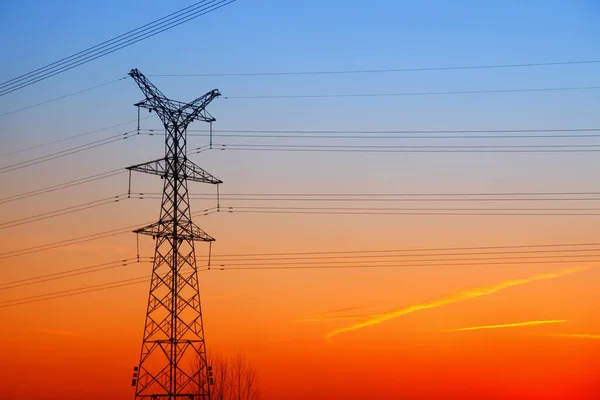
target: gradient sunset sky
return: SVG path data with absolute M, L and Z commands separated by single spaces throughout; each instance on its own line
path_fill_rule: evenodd
M 564 129 L 600 127 L 600 63 L 527 67 L 350 74 L 279 75 L 226 75 L 241 73 L 404 69 L 600 60 L 600 3 L 590 0 L 557 1 L 241 0 L 128 48 L 0 98 L 0 399 L 67 400 L 132 399 L 131 371 L 138 362 L 146 307 L 151 264 L 140 262 L 28 285 L 26 279 L 136 257 L 136 236 L 128 233 L 16 256 L 11 252 L 157 220 L 162 180 L 154 176 L 133 175 L 133 198 L 127 199 L 127 173 L 15 201 L 4 201 L 12 196 L 159 158 L 165 150 L 159 120 L 144 112 L 141 128 L 156 129 L 156 135 L 137 135 L 104 146 L 9 171 L 2 168 L 133 130 L 142 93 L 128 78 L 73 96 L 17 112 L 12 111 L 118 79 L 137 67 L 169 97 L 187 102 L 217 87 L 223 95 L 207 108 L 215 118 L 215 150 L 227 145 L 316 144 L 315 140 L 220 136 L 218 131 L 358 131 Z M 598 152 L 510 153 L 408 153 L 234 151 L 225 149 L 191 155 L 193 161 L 223 181 L 220 213 L 201 213 L 216 206 L 214 199 L 193 199 L 194 221 L 213 237 L 213 269 L 199 273 L 208 351 L 230 355 L 242 350 L 258 367 L 264 399 L 561 399 L 592 400 L 600 398 L 600 194 L 583 201 L 549 202 L 376 202 L 237 200 L 231 194 L 298 194 L 598 192 Z M 23 1 L 4 3 L 0 15 L 0 78 L 3 82 L 190 5 L 190 1 Z M 340 213 L 279 213 L 275 207 L 386 208 L 596 208 L 585 215 L 407 215 Z M 536 145 L 540 139 L 370 139 L 318 139 L 322 145 Z M 317 98 L 240 98 L 256 96 L 437 92 L 583 87 L 587 90 L 439 95 Z M 121 201 L 12 227 L 7 222 L 115 196 Z M 140 277 L 140 283 L 47 300 L 40 296 Z M 599 146 L 599 137 L 545 139 L 543 144 Z M 554 247 L 502 247 L 575 243 L 569 256 L 553 253 Z M 140 256 L 153 256 L 153 240 L 140 236 Z M 213 195 L 216 188 L 190 182 L 190 193 Z M 206 136 L 189 136 L 188 149 L 208 145 Z M 208 245 L 196 245 L 199 266 L 205 266 Z M 36 148 L 30 147 L 113 126 L 103 131 Z M 336 252 L 356 252 L 345 263 L 334 264 Z M 238 256 L 246 254 L 309 253 L 284 256 Z M 178 77 L 165 75 L 213 73 L 217 75 Z M 342 264 L 359 268 L 327 268 Z M 198 122 L 189 129 L 207 129 Z

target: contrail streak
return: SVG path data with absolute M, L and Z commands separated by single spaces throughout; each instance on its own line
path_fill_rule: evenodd
M 527 278 L 517 279 L 490 286 L 466 290 L 424 303 L 403 308 L 389 312 L 374 315 L 371 319 L 345 327 L 334 330 L 325 335 L 325 339 L 331 339 L 332 337 L 341 333 L 352 331 L 374 325 L 402 316 L 419 311 L 439 307 L 473 298 L 492 294 L 511 287 L 517 286 L 536 281 L 552 279 L 591 269 L 589 267 L 573 267 L 554 273 L 547 273 L 535 275 Z
M 551 336 L 560 337 L 580 338 L 589 339 L 600 339 L 600 334 L 551 334 Z
M 350 311 L 354 311 L 368 308 L 365 306 L 357 306 L 353 307 L 350 307 L 319 312 L 305 315 L 300 318 L 292 322 L 316 322 L 334 320 L 343 320 L 360 318 L 367 317 L 371 317 L 374 315 L 370 313 L 356 314 L 342 314 Z
M 562 323 L 567 322 L 567 320 L 542 320 L 540 321 L 531 321 L 515 323 L 494 325 L 481 326 L 461 328 L 445 330 L 443 332 L 469 331 L 485 329 L 493 329 L 504 328 L 517 327 L 537 325 L 545 324 L 549 324 Z
M 310 314 L 306 316 L 308 317 L 320 315 L 333 314 L 335 314 L 349 311 L 353 311 L 368 308 L 364 306 L 357 306 L 355 307 L 351 307 L 326 311 Z

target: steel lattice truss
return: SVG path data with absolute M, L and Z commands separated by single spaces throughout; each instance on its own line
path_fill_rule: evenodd
M 207 364 L 198 277 L 195 258 L 194 241 L 211 241 L 215 240 L 192 222 L 187 185 L 187 180 L 215 184 L 222 182 L 186 158 L 186 128 L 194 120 L 210 122 L 215 120 L 204 108 L 220 94 L 216 89 L 189 103 L 184 103 L 168 99 L 138 70 L 134 69 L 129 74 L 136 82 L 147 98 L 136 105 L 156 112 L 165 126 L 166 134 L 165 158 L 130 167 L 129 170 L 159 175 L 164 179 L 164 187 L 159 221 L 134 232 L 153 236 L 156 240 L 156 246 L 146 319 L 139 368 L 134 376 L 136 388 L 135 399 L 187 399 L 194 400 L 210 398 L 210 373 Z

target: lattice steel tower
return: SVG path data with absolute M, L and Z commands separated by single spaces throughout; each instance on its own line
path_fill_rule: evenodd
M 199 287 L 195 256 L 194 241 L 214 241 L 211 237 L 192 222 L 187 185 L 188 180 L 198 182 L 217 184 L 221 182 L 188 159 L 186 155 L 186 129 L 191 122 L 196 120 L 210 122 L 215 120 L 204 108 L 220 94 L 216 89 L 189 103 L 185 103 L 168 99 L 136 68 L 129 73 L 147 98 L 135 105 L 157 113 L 165 127 L 165 157 L 157 160 L 129 167 L 127 169 L 161 176 L 164 181 L 161 210 L 159 221 L 133 232 L 152 236 L 156 241 L 156 245 L 145 326 L 139 367 L 134 368 L 135 399 L 188 399 L 193 400 L 210 398 L 211 371 L 207 364 Z

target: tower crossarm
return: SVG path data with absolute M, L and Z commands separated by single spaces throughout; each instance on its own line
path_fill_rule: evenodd
M 140 102 L 136 103 L 136 106 L 156 112 L 159 116 L 164 124 L 169 125 L 176 125 L 185 129 L 189 124 L 195 120 L 207 122 L 212 122 L 216 120 L 204 109 L 208 104 L 216 98 L 221 95 L 219 91 L 215 89 L 188 103 L 172 100 L 168 98 L 155 86 L 137 69 L 133 69 L 128 73 L 134 80 L 142 91 L 146 98 Z
M 206 122 L 212 122 L 216 120 L 205 110 L 206 106 L 216 98 L 222 94 L 216 89 L 213 90 L 198 98 L 182 107 L 180 110 L 185 110 L 182 114 L 181 126 L 186 126 L 195 120 Z
M 178 231 L 176 239 L 181 240 L 203 241 L 210 242 L 216 240 L 209 235 L 191 221 L 186 222 L 188 223 L 179 223 L 178 226 L 179 231 Z M 133 231 L 135 233 L 151 236 L 155 238 L 166 237 L 173 237 L 173 231 L 174 221 L 170 220 L 166 221 L 160 221 L 138 229 Z
M 182 178 L 191 181 L 203 183 L 218 184 L 222 183 L 222 181 L 213 176 L 190 160 L 186 158 L 181 167 L 181 175 L 177 178 Z M 172 170 L 167 166 L 171 165 L 169 158 L 164 158 L 156 160 L 132 166 L 125 168 L 132 171 L 142 172 L 160 176 L 163 178 L 174 178 Z
M 137 84 L 145 96 L 146 99 L 136 104 L 136 106 L 148 109 L 148 110 L 156 112 L 164 123 L 171 119 L 170 111 L 174 108 L 171 100 L 169 99 L 155 86 L 137 69 L 132 69 L 128 74 Z

